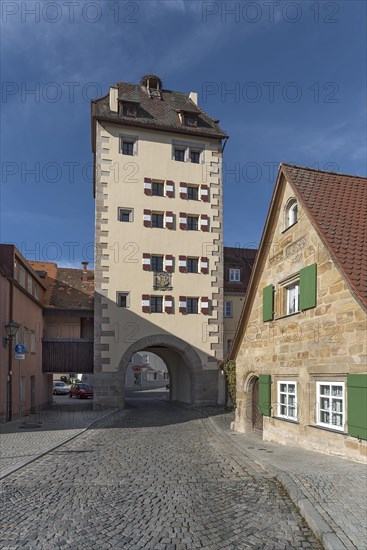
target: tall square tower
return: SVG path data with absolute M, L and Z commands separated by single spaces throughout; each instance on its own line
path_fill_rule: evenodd
M 199 108 L 196 93 L 187 94 L 164 89 L 159 77 L 147 74 L 138 85 L 120 82 L 111 87 L 107 95 L 92 102 L 92 139 L 95 162 L 96 246 L 95 271 L 95 362 L 94 371 L 95 404 L 123 407 L 125 370 L 134 352 L 149 351 L 161 357 L 166 364 L 170 375 L 170 399 L 195 404 L 216 402 L 218 387 L 218 363 L 223 357 L 223 334 L 222 158 L 223 142 L 227 137 L 217 122 Z

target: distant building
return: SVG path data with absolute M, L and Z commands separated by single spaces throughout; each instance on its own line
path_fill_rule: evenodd
M 8 420 L 34 412 L 38 412 L 52 401 L 52 375 L 43 372 L 42 365 L 42 337 L 43 327 L 42 304 L 46 289 L 43 281 L 25 258 L 21 254 L 14 245 L 0 244 L 0 320 L 2 343 L 0 351 L 0 419 Z M 6 341 L 7 335 L 5 327 L 12 320 L 20 326 L 12 342 Z M 25 359 L 19 360 L 15 358 L 14 348 L 16 344 L 23 344 L 25 348 Z
M 235 429 L 242 432 L 260 430 L 264 439 L 365 461 L 367 454 L 367 315 L 367 256 L 366 243 L 367 209 L 367 178 L 358 177 L 281 164 L 263 234 L 230 357 L 236 360 L 237 378 L 237 404 Z
M 45 288 L 42 302 L 43 312 L 42 357 L 43 371 L 60 375 L 69 378 L 78 374 L 93 373 L 94 319 L 94 270 L 87 270 L 88 262 L 83 262 L 83 269 L 58 267 L 57 263 L 49 262 L 30 261 L 29 263 L 37 273 Z
M 95 324 L 102 329 L 96 334 L 94 378 L 96 404 L 124 406 L 125 371 L 135 353 L 153 352 L 166 363 L 171 379 L 171 399 L 191 403 L 215 403 L 218 399 L 218 365 L 223 357 L 223 345 L 222 170 L 223 142 L 227 137 L 216 120 L 207 115 L 198 105 L 197 94 L 177 92 L 164 88 L 159 77 L 147 74 L 138 85 L 120 82 L 111 87 L 107 95 L 92 102 L 92 140 L 95 163 L 96 232 L 95 293 Z

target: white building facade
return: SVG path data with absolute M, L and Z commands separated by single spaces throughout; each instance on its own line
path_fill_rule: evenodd
M 223 142 L 227 137 L 218 124 L 198 107 L 196 93 L 186 94 L 163 89 L 159 77 L 151 75 L 143 78 L 140 84 L 117 83 L 106 96 L 92 103 L 92 137 L 95 160 L 96 241 L 95 282 L 95 365 L 94 370 L 95 404 L 124 407 L 125 371 L 134 353 L 152 351 L 165 362 L 170 376 L 170 399 L 191 403 L 215 403 L 218 398 L 218 363 L 223 357 L 223 339 L 222 168 Z

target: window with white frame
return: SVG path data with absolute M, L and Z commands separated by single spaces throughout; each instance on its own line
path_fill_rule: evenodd
M 293 198 L 288 201 L 285 208 L 285 229 L 292 226 L 293 225 L 298 221 L 298 205 L 297 200 Z
M 33 284 L 32 278 L 28 273 L 27 278 L 27 289 L 30 294 L 32 294 Z
M 289 285 L 285 287 L 286 295 L 286 315 L 290 315 L 296 313 L 300 311 L 299 303 L 300 291 L 300 285 L 298 280 Z
M 126 308 L 130 307 L 130 293 L 128 292 L 117 292 L 117 298 L 116 302 L 118 307 L 121 307 Z
M 163 182 L 153 181 L 152 184 L 152 195 L 157 196 L 164 196 L 164 184 Z
M 233 306 L 232 301 L 225 301 L 224 304 L 224 317 L 232 317 L 233 315 L 232 304 Z
M 296 382 L 292 381 L 278 381 L 278 416 L 287 419 L 297 421 L 297 403 Z
M 340 431 L 344 431 L 345 415 L 345 407 L 344 403 L 345 395 L 345 384 L 342 382 L 334 382 L 325 381 L 325 382 L 316 382 L 317 390 L 317 424 L 321 426 Z
M 173 160 L 181 162 L 189 162 L 199 164 L 203 162 L 204 144 L 196 144 L 185 142 L 178 141 L 172 143 L 172 156 Z
M 31 331 L 27 331 L 25 336 L 26 350 L 27 353 L 35 353 L 36 351 L 35 332 Z
M 163 377 L 165 380 L 169 379 L 169 373 L 167 372 L 163 372 Z
M 147 380 L 150 381 L 154 381 L 158 380 L 158 373 L 156 372 L 149 372 L 151 373 L 147 373 Z
M 198 312 L 198 305 L 199 301 L 198 298 L 194 298 L 188 297 L 187 300 L 187 314 L 197 314 Z
M 38 301 L 39 297 L 39 287 L 37 283 L 35 281 L 34 286 L 34 296 Z
M 240 269 L 235 268 L 231 268 L 230 270 L 229 268 L 229 281 L 234 282 L 240 282 Z

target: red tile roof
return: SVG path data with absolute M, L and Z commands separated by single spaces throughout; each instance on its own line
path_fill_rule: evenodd
M 367 206 L 367 178 L 356 176 L 323 171 L 286 164 L 282 164 L 280 169 L 294 190 L 298 200 L 306 210 L 313 223 L 315 228 L 324 244 L 329 250 L 334 260 L 339 267 L 351 289 L 359 300 L 367 307 Z
M 29 261 L 29 263 L 37 272 L 44 271 L 46 278 L 42 279 L 46 287 L 43 303 L 45 308 L 50 309 L 77 310 L 88 310 L 93 311 L 94 307 L 94 271 L 88 270 L 88 282 L 82 282 L 83 269 L 73 268 L 59 268 L 56 263 L 47 262 Z

